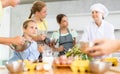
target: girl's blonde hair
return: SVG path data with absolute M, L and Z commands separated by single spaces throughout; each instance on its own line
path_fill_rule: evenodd
M 26 29 L 28 27 L 28 23 L 31 22 L 37 23 L 35 21 L 31 19 L 27 19 L 23 24 L 23 28 Z

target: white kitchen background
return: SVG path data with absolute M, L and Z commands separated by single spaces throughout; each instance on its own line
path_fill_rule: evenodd
M 92 4 L 99 2 L 104 4 L 110 11 L 110 13 L 108 17 L 104 19 L 106 20 L 113 24 L 115 28 L 115 33 L 116 39 L 120 39 L 120 20 L 119 22 L 120 16 L 120 7 L 119 9 L 120 0 L 113 0 L 115 1 L 107 0 L 90 0 L 88 3 L 88 0 L 71 0 L 73 1 L 67 0 L 69 1 L 62 1 L 50 2 L 46 2 L 48 9 L 48 15 L 46 19 L 47 19 L 48 23 L 48 33 L 49 37 L 51 36 L 52 32 L 57 30 L 59 28 L 57 23 L 56 20 L 56 15 L 60 13 L 63 13 L 67 15 L 69 20 L 69 27 L 76 30 L 79 34 L 78 41 L 81 38 L 84 28 L 87 26 L 92 19 L 91 18 L 90 11 L 89 9 Z M 7 13 L 5 18 L 4 25 L 2 23 L 2 27 L 0 24 L 0 36 L 11 36 L 21 35 L 22 33 L 22 24 L 28 17 L 30 13 L 30 9 L 32 4 L 21 4 L 14 8 L 6 10 L 6 14 Z M 0 51 L 1 49 L 0 56 L 0 60 L 6 60 L 10 57 L 11 51 L 8 47 L 0 45 Z M 119 56 L 118 53 L 117 56 Z

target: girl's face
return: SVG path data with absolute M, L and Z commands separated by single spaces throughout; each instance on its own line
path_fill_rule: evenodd
M 45 5 L 45 8 L 44 6 L 40 12 L 38 12 L 38 17 L 39 15 L 40 19 L 42 19 L 46 18 L 47 14 L 47 7 Z
M 94 11 L 96 10 L 92 11 L 92 17 L 94 20 L 95 21 L 101 21 L 103 16 L 103 13 L 102 13 L 98 11 Z
M 61 21 L 60 23 L 60 27 L 68 27 L 68 20 L 66 16 L 64 16 Z
M 22 30 L 24 31 L 24 33 L 29 36 L 32 37 L 30 36 L 35 36 L 37 33 L 37 24 L 34 22 L 29 22 L 27 28 Z

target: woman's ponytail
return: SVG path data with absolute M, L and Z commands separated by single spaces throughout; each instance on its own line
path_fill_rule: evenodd
M 31 19 L 33 13 L 32 9 L 31 12 L 28 18 L 29 19 Z

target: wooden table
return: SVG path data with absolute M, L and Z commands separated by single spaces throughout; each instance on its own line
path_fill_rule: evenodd
M 44 72 L 38 71 L 31 71 L 19 73 L 9 73 L 9 71 L 5 68 L 0 68 L 0 74 L 77 74 L 75 73 L 73 73 L 70 68 L 54 68 L 47 72 L 48 71 L 42 71 Z M 120 73 L 109 71 L 104 74 L 120 74 Z M 93 73 L 76 73 L 78 74 L 91 74 Z

